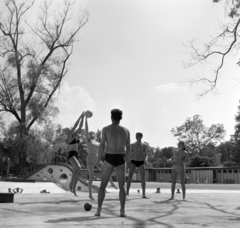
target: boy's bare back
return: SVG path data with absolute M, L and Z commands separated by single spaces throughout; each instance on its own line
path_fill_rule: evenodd
M 126 151 L 126 146 L 129 139 L 129 134 L 130 136 L 128 129 L 125 128 L 120 125 L 112 124 L 103 129 L 103 133 L 106 138 L 106 142 L 107 147 L 106 149 L 106 153 L 115 154 L 124 154 Z

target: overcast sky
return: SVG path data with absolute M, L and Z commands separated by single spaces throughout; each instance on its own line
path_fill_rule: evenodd
M 219 94 L 215 96 L 210 94 L 197 101 L 196 94 L 202 90 L 202 85 L 191 86 L 183 81 L 203 74 L 200 66 L 184 69 L 182 62 L 190 60 L 190 56 L 186 53 L 191 51 L 182 45 L 193 39 L 197 39 L 199 44 L 208 41 L 212 36 L 216 35 L 219 27 L 219 21 L 224 21 L 224 12 L 221 4 L 213 4 L 211 0 L 179 0 L 175 1 L 157 0 L 77 0 L 76 9 L 86 9 L 90 14 L 89 21 L 80 32 L 81 41 L 74 45 L 74 51 L 70 61 L 70 70 L 61 87 L 61 94 L 58 98 L 58 105 L 60 112 L 57 121 L 65 127 L 72 126 L 82 111 L 88 109 L 92 110 L 94 114 L 89 123 L 90 130 L 97 130 L 110 123 L 110 109 L 115 108 L 123 109 L 123 117 L 122 124 L 130 130 L 133 142 L 137 131 L 142 131 L 145 140 L 155 147 L 176 146 L 177 141 L 170 132 L 171 128 L 181 125 L 187 117 L 191 117 L 196 114 L 201 115 L 206 125 L 209 126 L 214 123 L 223 123 L 227 131 L 226 140 L 233 132 L 235 123 L 234 119 L 237 109 L 240 94 L 238 77 L 240 70 L 236 63 L 239 58 L 235 55 L 231 55 L 227 58 L 218 83 Z M 215 62 L 213 60 L 208 70 L 204 72 L 211 74 Z

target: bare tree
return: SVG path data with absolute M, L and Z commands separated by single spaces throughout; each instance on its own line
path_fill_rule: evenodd
M 79 19 L 74 28 L 70 29 L 70 22 L 74 20 L 73 11 L 74 3 L 70 0 L 64 0 L 64 6 L 56 8 L 51 11 L 52 5 L 47 1 L 43 2 L 39 10 L 40 14 L 36 19 L 36 23 L 30 23 L 36 18 L 28 18 L 34 7 L 35 1 L 31 0 L 5 0 L 5 4 L 7 11 L 5 18 L 0 18 L 0 55 L 4 63 L 0 67 L 0 112 L 9 113 L 17 120 L 21 128 L 20 135 L 22 142 L 19 155 L 19 161 L 20 169 L 24 168 L 26 163 L 26 150 L 27 144 L 25 139 L 30 129 L 36 121 L 41 121 L 48 115 L 53 115 L 58 111 L 54 105 L 54 94 L 61 84 L 62 79 L 66 76 L 68 69 L 67 63 L 73 51 L 73 44 L 78 41 L 77 36 L 79 31 L 88 21 L 88 13 L 83 11 L 79 15 Z
M 213 39 L 206 43 L 205 43 L 204 47 L 199 49 L 195 43 L 195 40 L 191 41 L 189 46 L 192 50 L 191 55 L 191 61 L 184 65 L 187 67 L 190 67 L 199 64 L 206 65 L 207 61 L 213 59 L 217 59 L 218 62 L 211 75 L 206 76 L 201 76 L 198 78 L 196 78 L 189 81 L 193 84 L 196 83 L 202 83 L 206 85 L 206 87 L 198 96 L 200 97 L 216 90 L 217 83 L 219 78 L 220 72 L 224 65 L 225 60 L 228 55 L 234 51 L 238 51 L 240 46 L 240 35 L 239 31 L 240 19 L 240 0 L 211 0 L 215 3 L 222 2 L 224 7 L 225 7 L 225 11 L 228 17 L 227 23 L 221 25 L 221 30 Z M 236 63 L 240 66 L 240 61 Z

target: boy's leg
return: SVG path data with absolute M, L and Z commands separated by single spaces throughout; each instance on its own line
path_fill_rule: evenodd
M 129 174 L 128 173 L 127 187 L 127 195 L 129 195 L 129 192 L 130 188 L 133 175 L 135 171 L 136 167 L 133 163 L 130 163 Z
M 141 177 L 141 182 L 143 194 L 142 196 L 143 198 L 149 198 L 147 197 L 146 197 L 145 190 L 146 190 L 146 186 L 145 173 L 145 169 L 144 165 L 141 165 L 139 168 L 140 173 Z
M 105 160 L 102 170 L 101 184 L 100 187 L 98 194 L 98 208 L 96 213 L 95 216 L 101 216 L 101 212 L 102 204 L 104 200 L 105 196 L 105 190 L 109 181 L 109 179 L 113 171 L 114 167 L 107 162 Z
M 125 210 L 126 195 L 125 182 L 125 178 L 126 164 L 124 163 L 125 164 L 116 167 L 117 177 L 118 177 L 119 191 L 120 189 L 119 195 L 121 208 L 120 211 L 120 217 L 126 217 Z
M 178 175 L 178 174 L 173 168 L 172 173 L 172 178 L 171 193 L 171 198 L 168 200 L 173 200 L 174 198 L 175 188 Z

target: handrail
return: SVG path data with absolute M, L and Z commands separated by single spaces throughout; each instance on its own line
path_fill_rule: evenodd
M 52 161 L 47 161 L 47 163 L 43 164 L 31 163 L 33 164 L 31 164 L 20 172 L 20 178 L 24 178 L 23 179 L 34 173 L 38 168 L 39 170 L 39 167 L 48 165 L 50 164 L 59 163 L 58 159 L 59 161 L 60 159 L 60 163 L 66 163 L 67 161 L 67 160 L 64 156 L 60 155 L 55 155 L 52 159 Z M 53 161 L 56 160 L 58 161 Z
M 58 162 L 58 158 L 60 158 L 60 162 L 64 163 L 68 162 L 67 161 L 66 157 L 65 157 L 61 155 L 55 155 L 55 157 L 53 157 L 52 161 L 56 162 L 53 160 L 57 160 Z

